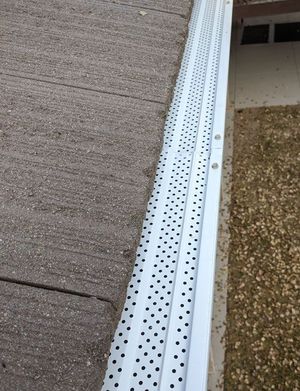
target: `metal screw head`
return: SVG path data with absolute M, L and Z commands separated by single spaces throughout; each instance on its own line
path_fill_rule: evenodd
M 220 134 L 216 134 L 215 137 L 216 140 L 220 140 L 221 139 L 221 135 Z
M 219 167 L 218 163 L 213 163 L 212 166 L 213 169 L 217 169 Z

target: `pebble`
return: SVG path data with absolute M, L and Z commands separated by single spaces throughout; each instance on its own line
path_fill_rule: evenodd
M 300 105 L 294 106 L 238 110 L 235 115 L 235 122 L 232 199 L 230 226 L 231 240 L 230 250 L 225 375 L 225 390 L 262 391 L 274 390 L 279 391 L 293 391 L 300 390 L 300 351 L 299 312 L 300 304 L 299 285 L 300 267 L 299 250 L 300 244 L 299 219 L 299 146 L 300 124 Z

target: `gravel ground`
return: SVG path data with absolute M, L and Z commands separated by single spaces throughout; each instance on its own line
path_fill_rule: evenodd
M 300 335 L 299 308 L 300 300 L 299 289 L 300 285 L 299 238 L 299 149 L 300 105 L 294 106 L 240 110 L 236 112 L 235 122 L 232 205 L 230 226 L 231 234 L 231 242 L 229 262 L 229 278 L 225 375 L 225 391 L 244 390 L 256 391 L 271 390 L 281 391 L 300 390 Z

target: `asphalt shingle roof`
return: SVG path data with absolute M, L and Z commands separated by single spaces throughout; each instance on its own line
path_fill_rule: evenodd
M 115 1 L 45 0 L 40 1 L 2 0 L 1 5 L 1 88 L 0 179 L 1 215 L 0 238 L 0 306 L 1 343 L 0 389 L 4 391 L 21 390 L 99 390 L 106 365 L 110 343 L 123 303 L 134 260 L 142 223 L 161 146 L 165 111 L 169 101 L 185 39 L 191 4 L 190 0 L 160 1 L 123 0 L 121 4 Z

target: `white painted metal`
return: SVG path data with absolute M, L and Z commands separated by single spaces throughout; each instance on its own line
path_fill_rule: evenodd
M 164 145 L 157 171 L 154 190 L 149 203 L 132 278 L 128 290 L 124 310 L 113 343 L 106 376 L 102 391 L 120 390 L 125 391 L 165 391 L 170 390 L 205 391 L 207 382 L 208 358 L 213 290 L 214 270 L 224 131 L 232 4 L 232 0 L 196 0 L 190 24 L 189 35 L 173 99 L 166 122 Z

